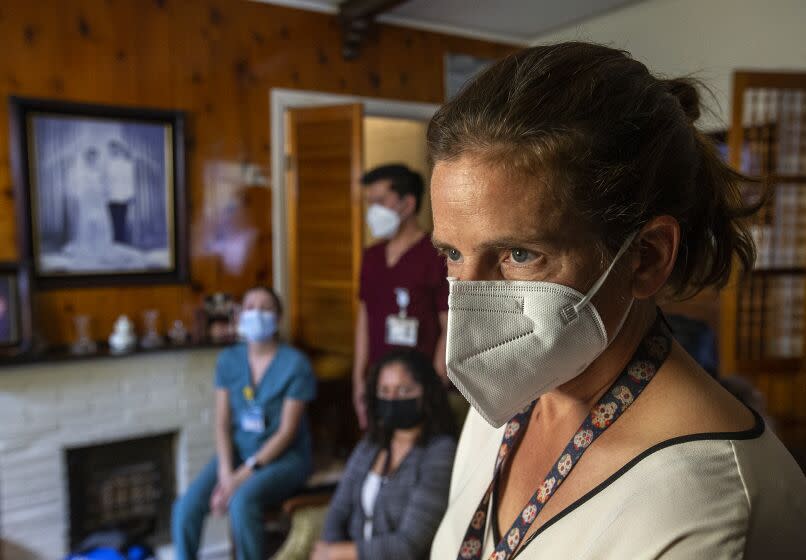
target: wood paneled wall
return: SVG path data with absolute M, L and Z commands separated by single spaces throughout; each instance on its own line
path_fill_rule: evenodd
M 261 165 L 270 177 L 269 89 L 275 87 L 315 90 L 426 102 L 440 102 L 443 98 L 443 56 L 447 51 L 492 57 L 505 56 L 513 47 L 382 25 L 356 61 L 346 62 L 341 58 L 340 30 L 334 16 L 240 0 L 6 0 L 0 4 L 0 220 L 0 260 L 18 260 L 13 193 L 9 164 L 7 96 L 14 95 L 108 104 L 177 109 L 188 112 L 187 162 L 191 225 L 191 285 L 88 289 L 42 292 L 36 295 L 35 314 L 41 333 L 54 345 L 71 339 L 73 314 L 90 313 L 96 338 L 106 338 L 117 315 L 125 312 L 139 321 L 143 309 L 160 309 L 164 325 L 176 318 L 189 320 L 203 293 L 221 290 L 239 294 L 252 284 L 272 282 L 270 192 L 264 188 L 220 181 L 217 164 L 248 162 Z

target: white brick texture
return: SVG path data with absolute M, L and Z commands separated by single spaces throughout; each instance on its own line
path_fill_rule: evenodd
M 140 437 L 163 432 L 177 432 L 176 470 L 178 489 L 180 493 L 214 452 L 212 424 L 213 376 L 217 351 L 210 349 L 188 349 L 161 352 L 157 354 L 15 366 L 0 370 L 0 557 L 17 560 L 55 560 L 67 555 L 69 529 L 65 450 L 69 448 Z M 218 529 L 219 539 L 226 541 L 226 533 Z M 205 544 L 214 547 L 223 543 L 210 543 L 209 534 Z

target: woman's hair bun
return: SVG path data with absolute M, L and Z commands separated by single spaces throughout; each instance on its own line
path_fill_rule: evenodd
M 701 115 L 700 96 L 697 87 L 697 81 L 686 78 L 673 79 L 663 80 L 669 93 L 675 97 L 689 119 L 692 123 L 697 121 Z

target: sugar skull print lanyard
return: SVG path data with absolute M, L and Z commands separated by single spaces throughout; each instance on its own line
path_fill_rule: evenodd
M 640 394 L 666 359 L 671 347 L 671 336 L 659 311 L 658 317 L 623 372 L 592 409 L 519 516 L 497 544 L 489 560 L 508 560 L 512 558 L 539 513 L 596 438 L 615 422 Z M 534 402 L 510 420 L 506 426 L 494 471 L 493 478 L 470 522 L 456 560 L 481 560 L 489 505 L 495 484 L 512 450 L 517 447 L 528 424 L 535 404 Z

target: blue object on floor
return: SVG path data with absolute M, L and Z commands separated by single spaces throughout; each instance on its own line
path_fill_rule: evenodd
M 106 548 L 100 547 L 82 553 L 72 554 L 67 557 L 67 560 L 128 560 L 120 552 L 112 548 Z
M 146 547 L 139 545 L 134 545 L 129 548 L 127 552 L 127 560 L 150 560 L 154 558 L 153 553 Z
M 146 547 L 138 545 L 133 545 L 127 550 L 125 555 L 113 548 L 103 547 L 99 547 L 80 553 L 76 553 L 68 555 L 66 560 L 153 560 L 154 556 L 150 549 Z

